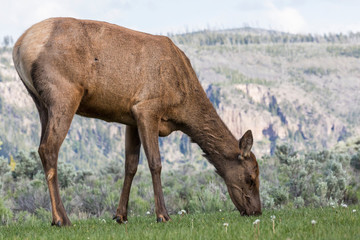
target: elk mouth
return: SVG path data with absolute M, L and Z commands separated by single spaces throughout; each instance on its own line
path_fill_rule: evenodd
M 257 216 L 262 214 L 261 209 L 260 200 L 256 199 L 257 198 L 252 198 L 248 195 L 243 192 L 243 190 L 236 186 L 228 186 L 228 191 L 231 199 L 235 206 L 238 210 L 239 211 L 241 216 Z

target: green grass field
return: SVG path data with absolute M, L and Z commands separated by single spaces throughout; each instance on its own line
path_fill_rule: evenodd
M 132 217 L 127 224 L 120 225 L 110 219 L 94 219 L 73 221 L 73 226 L 63 228 L 51 227 L 49 222 L 42 222 L 38 220 L 28 221 L 22 224 L 20 223 L 0 227 L 0 239 L 143 239 L 239 239 L 356 239 L 360 239 L 360 206 L 351 206 L 347 208 L 337 207 L 338 208 L 309 209 L 311 208 L 264 211 L 263 215 L 259 217 L 241 217 L 238 212 L 223 212 L 204 214 L 187 214 L 183 216 L 172 216 L 172 221 L 167 223 L 155 223 L 155 216 Z M 273 223 L 271 219 L 272 214 L 276 217 L 274 221 L 275 233 L 273 231 Z M 256 219 L 260 220 L 257 226 L 253 224 Z M 311 223 L 312 219 L 316 221 L 316 225 Z M 228 223 L 228 227 L 224 227 L 224 223 Z

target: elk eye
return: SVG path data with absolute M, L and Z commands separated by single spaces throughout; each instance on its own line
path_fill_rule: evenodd
M 246 177 L 246 183 L 251 186 L 255 183 L 254 182 L 250 175 Z

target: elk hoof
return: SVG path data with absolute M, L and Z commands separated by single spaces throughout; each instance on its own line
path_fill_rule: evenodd
M 51 226 L 54 226 L 61 227 L 62 225 L 60 220 L 58 221 L 55 223 L 56 222 L 52 222 Z
M 126 217 L 120 216 L 116 216 L 116 214 L 113 218 L 113 220 L 117 220 L 115 221 L 120 224 L 125 223 L 126 225 L 127 221 Z
M 158 224 L 159 223 L 162 222 L 166 222 L 171 220 L 169 216 L 164 216 L 160 215 L 157 219 Z

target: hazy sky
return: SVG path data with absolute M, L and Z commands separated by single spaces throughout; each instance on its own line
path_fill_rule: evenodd
M 91 0 L 0 0 L 0 39 L 6 35 L 12 35 L 15 41 L 30 25 L 47 18 L 58 16 L 67 16 L 86 19 L 93 19 L 106 21 L 138 30 L 156 34 L 176 33 L 205 29 L 213 29 L 236 28 L 246 26 L 257 27 L 294 33 L 318 33 L 339 32 L 348 33 L 349 31 L 360 32 L 360 0 L 354 0 L 221 0 L 103 0 L 99 1 Z

